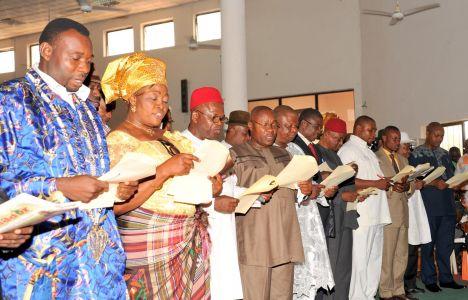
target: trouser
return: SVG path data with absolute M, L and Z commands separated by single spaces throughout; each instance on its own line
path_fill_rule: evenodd
M 383 234 L 383 225 L 373 225 L 369 226 L 361 226 L 353 232 L 352 268 L 349 299 L 362 300 L 373 300 L 378 288 L 379 284 L 382 260 Z
M 454 248 L 455 220 L 455 216 L 452 215 L 448 216 L 428 216 L 432 241 L 429 243 L 421 245 L 421 254 L 422 264 L 421 277 L 424 284 L 437 284 L 437 275 L 434 262 L 434 245 L 436 250 L 435 250 L 439 275 L 439 283 L 445 283 L 452 282 L 453 278 L 450 267 L 450 256 Z
M 384 236 L 381 273 L 379 288 L 380 297 L 385 298 L 391 298 L 391 297 L 405 294 L 404 285 L 404 275 L 407 264 L 408 252 L 408 228 L 403 226 L 399 227 L 388 225 L 384 227 Z
M 421 245 L 410 245 L 409 243 L 408 248 L 408 260 L 406 269 L 404 277 L 404 281 L 405 289 L 407 290 L 416 288 L 417 266 L 418 268 L 418 249 Z
M 241 275 L 244 300 L 288 300 L 292 299 L 293 292 L 294 272 L 294 263 L 287 263 L 282 265 L 271 267 L 252 266 L 248 265 L 240 264 L 240 271 Z

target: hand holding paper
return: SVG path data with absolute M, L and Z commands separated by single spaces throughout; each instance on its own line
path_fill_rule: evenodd
M 334 186 L 338 186 L 343 182 L 354 176 L 356 172 L 355 171 L 350 165 L 341 165 L 336 168 L 326 179 L 321 182 L 321 184 L 325 186 L 325 190 Z M 323 191 L 322 194 L 320 195 L 323 195 Z
M 454 176 L 445 182 L 449 185 L 449 188 L 452 188 L 460 185 L 466 181 L 468 180 L 468 172 L 463 172 L 465 173 L 461 173 Z
M 422 180 L 425 182 L 425 185 L 428 185 L 433 181 L 443 175 L 446 169 L 446 168 L 442 166 L 437 168 L 433 171 L 427 176 Z

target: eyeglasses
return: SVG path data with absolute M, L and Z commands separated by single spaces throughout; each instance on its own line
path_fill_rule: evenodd
M 309 125 L 315 128 L 321 128 L 322 126 L 323 125 L 314 124 L 304 119 L 304 121 L 308 123 Z
M 224 115 L 221 116 L 217 115 L 211 116 L 202 112 L 198 110 L 194 110 L 204 115 L 211 120 L 212 120 L 213 123 L 224 123 L 228 121 L 228 118 Z
M 250 120 L 253 122 L 259 125 L 264 128 L 269 128 L 274 129 L 278 128 L 278 123 L 275 121 L 270 124 L 264 124 L 257 122 L 253 120 Z

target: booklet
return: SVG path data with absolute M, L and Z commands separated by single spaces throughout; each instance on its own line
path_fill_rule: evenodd
M 175 176 L 171 181 L 168 187 L 166 194 L 176 202 L 191 204 L 205 204 L 211 202 L 213 198 L 212 182 L 209 178 L 221 172 L 226 164 L 229 157 L 229 152 L 228 148 L 218 141 L 205 139 L 202 144 L 194 153 L 195 156 L 199 158 L 200 162 L 194 162 L 194 167 L 188 175 L 180 176 Z
M 442 166 L 437 168 L 424 178 L 423 181 L 424 181 L 426 185 L 430 184 L 431 182 L 443 175 L 446 169 L 446 168 Z
M 38 224 L 53 217 L 75 209 L 81 204 L 78 202 L 55 203 L 41 199 L 26 193 L 22 193 L 0 205 L 0 233 L 9 232 L 16 229 Z
M 446 181 L 446 182 L 449 186 L 449 188 L 452 188 L 457 186 L 463 183 L 468 180 L 468 172 L 464 172 L 453 176 L 453 177 Z
M 294 155 L 289 163 L 277 176 L 265 175 L 258 180 L 242 193 L 238 205 L 236 209 L 236 213 L 245 214 L 252 206 L 260 194 L 268 192 L 278 187 L 284 187 L 293 189 L 295 184 L 298 182 L 308 180 L 314 176 L 318 171 L 317 161 L 312 156 L 304 155 Z
M 121 159 L 111 170 L 100 177 L 98 179 L 109 183 L 109 191 L 102 194 L 88 203 L 80 203 L 80 209 L 87 210 L 97 208 L 102 208 L 113 207 L 115 202 L 122 202 L 122 200 L 117 197 L 117 192 L 118 184 L 122 182 L 135 181 L 154 175 L 155 175 L 157 165 L 156 160 L 146 154 L 134 152 L 129 152 L 124 154 Z

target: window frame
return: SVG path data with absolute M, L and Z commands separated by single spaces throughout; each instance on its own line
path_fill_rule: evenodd
M 40 47 L 40 44 L 38 43 L 33 43 L 28 45 L 28 68 L 31 68 L 32 66 L 32 47 L 34 46 L 38 46 Z M 39 49 L 39 59 L 40 57 L 40 48 Z
M 13 69 L 12 71 L 4 72 L 0 72 L 0 74 L 5 74 L 14 73 L 16 70 L 16 61 L 15 48 L 13 47 L 6 47 L 8 48 L 4 48 L 0 49 L 0 53 L 13 51 Z
M 215 13 L 219 13 L 221 18 L 221 10 L 219 9 L 215 9 L 213 10 L 205 11 L 194 15 L 194 24 L 193 28 L 194 32 L 193 31 L 194 35 L 196 41 L 202 43 L 212 41 L 222 40 L 222 29 L 220 38 L 216 39 L 209 40 L 203 41 L 199 41 L 198 38 L 198 16 L 200 16 Z M 221 24 L 220 25 L 221 27 Z
M 468 122 L 468 119 L 456 121 L 451 122 L 441 123 L 441 125 L 444 129 L 445 131 L 445 127 L 453 126 L 456 125 L 460 125 L 462 130 L 462 139 L 461 144 L 463 148 L 463 145 L 464 141 L 468 139 L 468 133 L 465 129 L 465 122 Z M 460 149 L 462 153 L 463 155 L 463 149 Z
M 141 47 L 142 51 L 153 51 L 163 49 L 172 48 L 176 46 L 175 26 L 175 22 L 173 18 L 168 18 L 170 19 L 166 19 L 155 21 L 143 23 L 141 25 Z M 153 26 L 167 23 L 171 23 L 172 22 L 173 23 L 174 31 L 173 33 L 174 37 L 174 45 L 166 47 L 149 49 L 146 49 L 145 40 L 145 27 L 149 26 Z
M 103 47 L 104 55 L 104 57 L 109 57 L 114 56 L 123 55 L 135 52 L 135 30 L 133 26 L 129 25 L 130 26 L 125 26 L 111 29 L 107 30 L 104 31 L 104 38 L 105 42 L 104 43 L 105 47 Z M 123 53 L 117 54 L 109 55 L 108 43 L 109 39 L 108 38 L 108 34 L 113 32 L 125 30 L 129 30 L 127 29 L 132 29 L 133 31 L 133 38 L 132 42 L 133 44 L 133 48 L 134 48 L 132 52 Z

